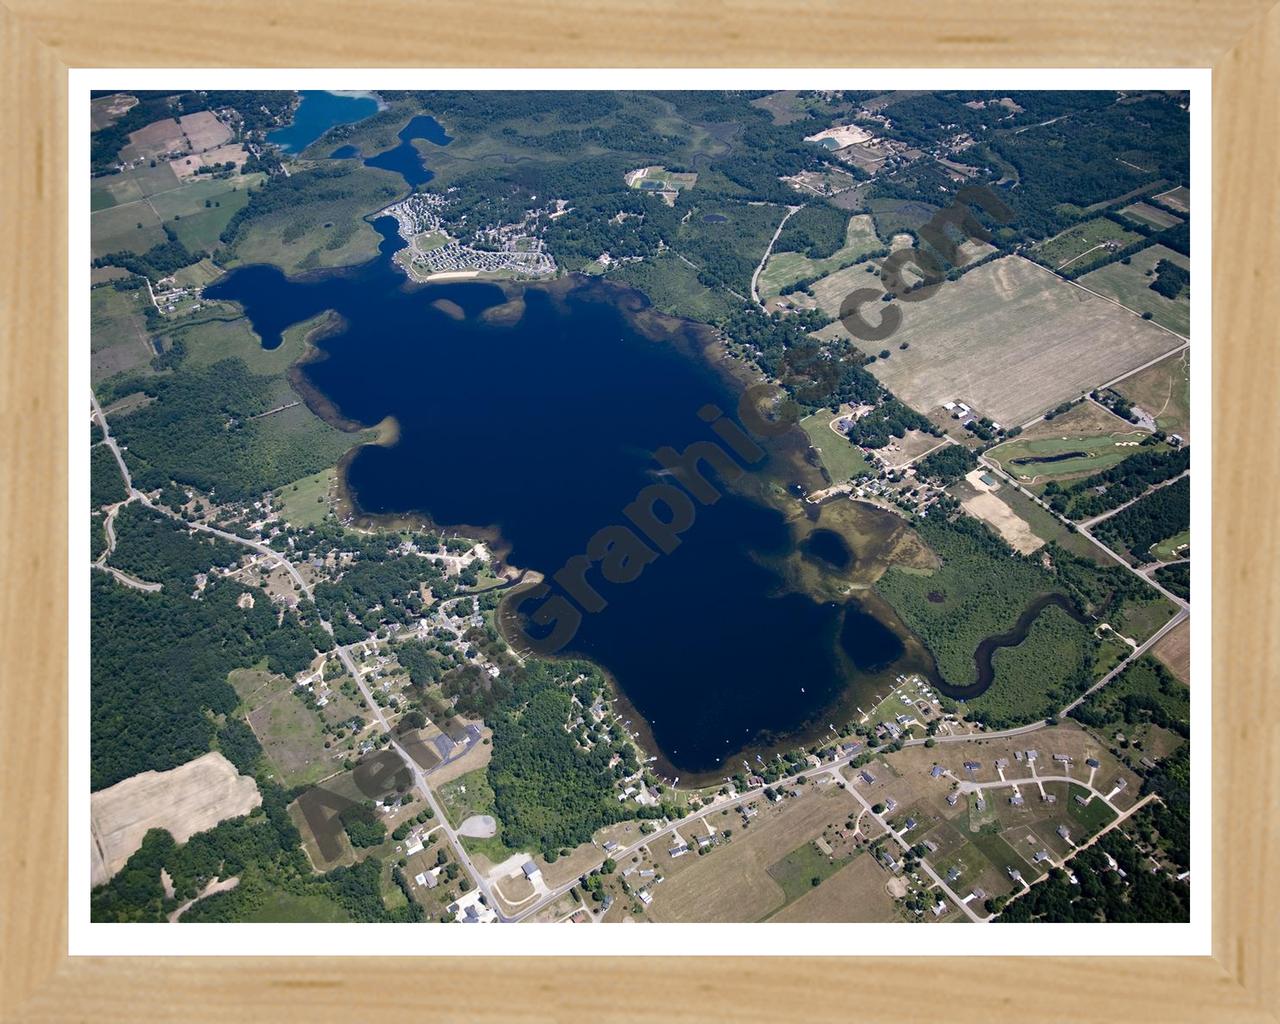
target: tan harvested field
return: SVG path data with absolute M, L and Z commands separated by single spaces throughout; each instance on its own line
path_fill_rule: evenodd
M 1131 431 L 1134 426 L 1101 405 L 1091 401 L 1082 401 L 1064 414 L 1056 416 L 1051 420 L 1040 420 L 1024 430 L 1015 440 L 1023 441 L 1071 437 L 1095 437 Z
M 926 413 L 953 399 L 966 402 L 977 412 L 1007 426 L 1020 424 L 1174 348 L 1181 340 L 1120 306 L 1076 287 L 1024 258 L 1006 257 L 974 270 L 957 281 L 943 285 L 930 299 L 903 306 L 901 326 L 887 341 L 862 344 L 894 349 L 892 357 L 870 365 L 872 372 L 911 407 Z M 907 351 L 895 350 L 904 341 L 911 345 Z
M 1167 212 L 1144 202 L 1138 202 L 1120 210 L 1121 215 L 1129 219 L 1137 221 L 1155 229 L 1162 230 L 1183 223 L 1183 218 Z
M 178 121 L 172 118 L 164 118 L 153 122 L 130 134 L 128 144 L 122 148 L 120 155 L 123 160 L 130 161 L 141 159 L 148 159 L 172 152 L 187 150 L 186 140 L 181 126 Z
M 863 852 L 820 885 L 785 907 L 769 920 L 779 922 L 889 922 L 897 919 L 893 899 L 886 890 L 886 882 L 892 876 L 869 854 Z
M 170 168 L 183 180 L 196 177 L 201 167 L 232 162 L 239 168 L 248 157 L 242 144 L 220 145 L 203 153 L 195 152 L 169 161 Z
M 946 442 L 942 439 L 920 430 L 911 429 L 901 438 L 894 438 L 890 445 L 878 450 L 878 454 L 894 467 L 904 467 Z
M 761 920 L 779 909 L 786 898 L 767 870 L 793 850 L 820 835 L 827 824 L 843 819 L 858 807 L 851 796 L 835 786 L 804 785 L 805 795 L 785 802 L 785 807 L 765 809 L 767 802 L 761 797 L 762 811 L 748 829 L 743 829 L 740 817 L 714 814 L 707 819 L 718 829 L 731 819 L 732 839 L 702 857 L 693 852 L 674 860 L 666 856 L 666 840 L 658 842 L 654 857 L 667 879 L 654 889 L 655 899 L 646 913 L 654 922 L 748 922 Z M 703 828 L 697 825 L 679 830 L 688 842 Z
M 1151 649 L 1151 653 L 1167 666 L 1174 675 L 1184 683 L 1190 684 L 1190 662 L 1191 620 L 1188 618 L 1160 639 Z
M 137 97 L 124 93 L 119 93 L 92 100 L 90 104 L 91 130 L 96 131 L 109 126 L 117 121 L 134 106 L 138 103 Z
M 246 814 L 262 802 L 254 779 L 241 775 L 221 753 L 211 752 L 166 772 L 146 771 L 91 795 L 92 885 L 102 884 L 115 875 L 141 844 L 144 834 L 153 827 L 169 831 L 179 844 L 227 819 Z
M 210 111 L 202 111 L 181 116 L 181 128 L 188 140 L 191 151 L 199 153 L 221 146 L 232 138 L 232 131 L 225 125 Z
M 1027 522 L 1015 514 L 1010 507 L 989 491 L 982 491 L 971 497 L 963 500 L 961 504 L 965 511 L 991 526 L 1009 545 L 1022 554 L 1030 554 L 1042 547 L 1045 542 L 1035 534 Z

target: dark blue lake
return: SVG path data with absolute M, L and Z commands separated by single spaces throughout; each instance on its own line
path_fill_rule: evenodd
M 452 139 L 435 119 L 428 115 L 417 115 L 397 134 L 401 141 L 399 145 L 365 160 L 364 165 L 399 173 L 411 188 L 431 180 L 435 173 L 425 167 L 420 153 L 413 144 L 414 140 L 423 140 L 439 146 L 447 145 Z
M 267 141 L 291 153 L 300 152 L 331 128 L 338 125 L 356 123 L 376 113 L 379 108 L 379 100 L 369 95 L 356 96 L 325 91 L 307 91 L 300 92 L 301 99 L 291 124 L 268 133 Z
M 475 283 L 411 287 L 386 257 L 400 245 L 389 217 L 375 222 L 385 238 L 382 257 L 360 268 L 294 280 L 265 265 L 236 270 L 206 291 L 209 297 L 239 300 L 267 345 L 278 345 L 283 328 L 331 308 L 343 317 L 344 327 L 318 343 L 324 357 L 303 366 L 304 381 L 330 402 L 339 416 L 369 425 L 394 415 L 401 431 L 394 445 L 364 447 L 349 461 L 347 481 L 359 511 L 371 514 L 423 514 L 440 526 L 471 526 L 494 536 L 506 562 L 551 576 L 604 526 L 627 523 L 622 511 L 647 486 L 667 478 L 651 453 L 717 439 L 698 413 L 708 402 L 733 413 L 740 387 L 707 355 L 701 327 L 646 315 L 640 294 L 597 283 L 523 290 L 523 315 L 500 326 L 483 315 L 508 300 L 499 286 Z M 885 625 L 856 606 L 819 601 L 785 586 L 777 561 L 793 555 L 813 565 L 854 558 L 829 537 L 817 537 L 806 556 L 796 550 L 788 502 L 777 482 L 789 479 L 792 437 L 776 445 L 733 490 L 698 511 L 673 553 L 658 555 L 632 583 L 608 583 L 595 567 L 588 575 L 607 607 L 585 617 L 565 652 L 588 656 L 610 672 L 631 708 L 623 707 L 668 774 L 712 776 L 739 770 L 742 758 L 825 732 L 833 709 L 880 686 L 871 677 L 902 655 L 902 643 Z M 462 309 L 451 315 L 434 305 L 443 298 Z

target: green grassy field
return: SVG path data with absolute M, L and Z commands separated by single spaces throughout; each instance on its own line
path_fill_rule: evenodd
M 1106 242 L 1113 242 L 1122 248 L 1143 239 L 1140 234 L 1125 229 L 1107 218 L 1096 218 L 1074 226 L 1059 234 L 1038 244 L 1033 250 L 1038 257 L 1055 270 L 1068 270 L 1077 274 L 1110 258 L 1110 252 L 1106 248 L 1097 248 Z
M 825 275 L 851 264 L 862 255 L 884 248 L 876 234 L 873 220 L 869 214 L 857 214 L 850 217 L 847 226 L 844 246 L 828 258 L 813 260 L 798 252 L 776 252 L 771 255 L 757 285 L 762 297 L 770 297 L 778 294 L 783 287 L 800 280 Z
M 1117 816 L 1108 806 L 1096 797 L 1083 806 L 1074 799 L 1078 795 L 1089 797 L 1089 792 L 1084 787 L 1071 785 L 1068 809 L 1071 817 L 1080 822 L 1091 836 L 1108 824 Z
M 1167 298 L 1151 288 L 1156 264 L 1164 258 L 1183 268 L 1189 268 L 1189 260 L 1181 254 L 1162 245 L 1153 245 L 1133 255 L 1129 264 L 1115 262 L 1078 278 L 1080 284 L 1096 292 L 1114 299 L 1137 313 L 1152 313 L 1152 321 L 1184 336 L 1189 336 L 1190 318 L 1190 298 L 1186 288 L 1174 299 Z
M 301 194 L 306 200 L 292 203 L 246 221 L 238 232 L 227 261 L 228 266 L 270 262 L 291 276 L 314 269 L 353 265 L 376 257 L 381 237 L 363 217 L 386 206 L 405 193 L 400 175 L 356 165 L 350 167 L 347 175 L 330 182 L 328 187 Z
M 622 281 L 643 292 L 658 310 L 674 315 L 688 317 L 706 322 L 727 314 L 738 306 L 737 300 L 722 289 L 708 288 L 697 280 L 697 272 L 673 254 L 665 253 L 652 260 L 625 264 L 616 270 L 610 270 L 608 276 Z
M 282 343 L 275 349 L 264 349 L 259 338 L 246 317 L 221 318 L 209 317 L 182 323 L 168 331 L 170 335 L 181 338 L 186 346 L 189 365 L 205 366 L 227 358 L 240 358 L 252 373 L 262 375 L 282 375 L 305 352 L 305 339 L 314 327 L 327 321 L 329 314 L 323 313 L 302 323 L 292 325 L 284 331 Z
M 1189 354 L 1184 350 L 1126 379 L 1115 386 L 1115 390 L 1127 399 L 1153 415 L 1158 427 L 1170 433 L 1176 433 L 1189 440 L 1191 436 Z
M 1128 443 L 1146 435 L 1143 431 L 1107 433 L 1101 436 L 1027 439 L 1017 438 L 991 449 L 986 455 L 1021 482 L 1042 485 L 1047 482 L 1086 473 L 1090 474 L 1106 470 L 1139 449 Z M 1051 462 L 1018 463 L 1018 460 L 1066 455 L 1077 452 L 1079 456 Z
M 119 373 L 146 367 L 155 353 L 146 329 L 143 311 L 148 300 L 145 288 L 119 292 L 111 285 L 91 289 L 90 295 L 90 362 L 91 382 L 95 385 Z
M 330 508 L 329 498 L 337 473 L 332 467 L 284 486 L 275 493 L 281 504 L 283 519 L 297 527 L 313 526 L 323 521 Z
M 833 858 L 821 852 L 813 842 L 808 842 L 792 851 L 766 870 L 782 889 L 788 903 L 798 899 L 815 886 L 815 878 L 819 884 L 848 863 L 848 857 Z
M 264 176 L 256 174 L 243 178 L 239 177 L 215 180 L 197 180 L 178 189 L 153 198 L 151 204 L 162 219 L 174 229 L 183 243 L 191 250 L 214 251 L 219 245 L 219 236 L 233 215 L 248 202 L 249 188 L 260 183 Z
M 819 451 L 820 458 L 833 483 L 848 480 L 861 473 L 870 471 L 870 464 L 862 453 L 846 439 L 832 431 L 828 425 L 834 415 L 826 408 L 800 421 L 800 425 L 805 431 L 814 447 Z
M 1082 557 L 1088 558 L 1100 564 L 1111 564 L 1109 559 L 1097 547 L 1081 534 L 1069 531 L 1064 524 L 1050 512 L 1014 487 L 1006 485 L 995 492 L 996 496 L 1011 508 L 1015 514 L 1026 521 L 1034 533 L 1047 542 L 1053 542 Z
M 125 251 L 142 252 L 166 240 L 160 220 L 146 202 L 134 202 L 126 205 L 101 209 L 91 214 L 91 253 L 96 258 L 112 252 Z
M 487 767 L 469 772 L 439 787 L 438 795 L 450 824 L 456 828 L 468 817 L 478 814 L 493 814 L 495 795 L 489 784 Z

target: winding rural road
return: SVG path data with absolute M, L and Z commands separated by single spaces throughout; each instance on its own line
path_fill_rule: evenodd
M 797 206 L 787 206 L 788 211 L 781 220 L 752 277 L 751 284 L 751 293 L 753 301 L 763 310 L 764 306 L 759 297 L 758 288 L 758 280 L 770 256 L 773 247 L 790 217 L 804 207 L 805 203 Z

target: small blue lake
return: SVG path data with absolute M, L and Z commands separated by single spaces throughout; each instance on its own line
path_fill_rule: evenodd
M 417 115 L 397 134 L 401 141 L 398 146 L 365 160 L 364 165 L 399 173 L 410 187 L 427 183 L 435 174 L 424 166 L 420 153 L 413 144 L 414 140 L 420 139 L 439 146 L 447 145 L 452 139 L 435 119 L 428 115 Z
M 381 102 L 371 94 L 352 95 L 321 91 L 307 90 L 300 92 L 301 101 L 296 109 L 291 124 L 268 133 L 267 141 L 290 153 L 300 152 L 331 128 L 339 125 L 359 122 L 377 112 Z

